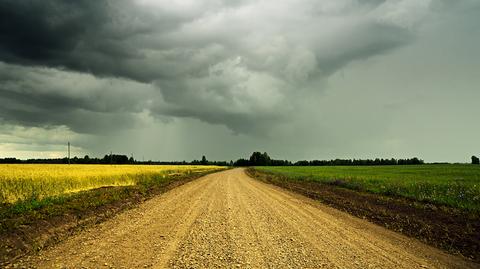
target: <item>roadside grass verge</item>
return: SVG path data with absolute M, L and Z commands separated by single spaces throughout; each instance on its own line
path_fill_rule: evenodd
M 416 199 L 409 197 L 404 197 L 395 193 L 369 191 L 358 183 L 353 188 L 346 184 L 338 177 L 328 180 L 312 180 L 310 173 L 307 178 L 279 172 L 283 167 L 276 168 L 272 167 L 256 167 L 247 169 L 247 174 L 256 179 L 282 187 L 320 201 L 327 205 L 393 230 L 418 239 L 426 243 L 443 249 L 454 254 L 458 254 L 480 263 L 480 214 L 477 206 L 457 206 L 462 203 L 456 203 L 432 202 L 426 199 Z M 269 168 L 274 168 L 275 172 L 271 172 Z
M 221 167 L 214 168 L 188 173 L 173 173 L 169 175 L 164 173 L 157 173 L 139 174 L 133 178 L 137 184 L 126 186 L 108 186 L 77 192 L 68 193 L 39 199 L 20 200 L 12 204 L 0 204 L 0 267 L 30 252 L 39 250 L 56 242 L 84 228 L 106 220 L 124 210 L 134 207 L 140 203 L 156 195 L 205 175 L 226 169 Z

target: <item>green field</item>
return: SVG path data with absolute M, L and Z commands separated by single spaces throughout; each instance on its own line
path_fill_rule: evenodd
M 268 172 L 285 176 L 288 180 L 307 181 L 315 181 L 339 186 L 351 189 L 389 196 L 398 196 L 426 202 L 474 211 L 480 211 L 480 166 L 461 164 L 434 164 L 428 165 L 384 166 L 330 166 L 304 167 L 300 166 L 278 167 L 254 167 L 259 171 Z

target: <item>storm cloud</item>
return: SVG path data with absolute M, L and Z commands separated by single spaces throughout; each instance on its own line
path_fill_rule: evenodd
M 459 4 L 435 0 L 371 0 L 231 1 L 205 0 L 198 1 L 108 0 L 95 1 L 83 0 L 76 1 L 54 0 L 38 1 L 20 0 L 6 0 L 0 2 L 0 118 L 4 124 L 29 128 L 65 128 L 77 134 L 99 136 L 141 128 L 154 124 L 165 125 L 181 120 L 199 120 L 207 125 L 224 126 L 234 134 L 255 137 L 268 137 L 293 122 L 302 125 L 304 121 L 323 117 L 330 112 L 317 107 L 332 88 L 333 77 L 356 64 L 382 58 L 415 44 L 423 37 L 431 25 L 440 24 L 450 16 L 459 16 L 467 10 L 478 10 L 478 3 L 469 0 Z

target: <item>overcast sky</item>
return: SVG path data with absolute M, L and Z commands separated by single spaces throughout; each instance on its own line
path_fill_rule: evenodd
M 253 151 L 267 151 L 273 158 L 310 159 L 394 157 L 400 158 L 417 156 L 428 161 L 467 162 L 472 154 L 480 155 L 480 0 L 266 0 L 262 1 L 246 0 L 75 0 L 1 0 L 0 5 L 0 157 L 37 158 L 66 156 L 66 142 L 71 141 L 73 155 L 101 156 L 111 151 L 121 154 L 134 154 L 136 159 L 170 160 L 191 160 L 205 155 L 212 160 L 235 159 L 248 156 Z

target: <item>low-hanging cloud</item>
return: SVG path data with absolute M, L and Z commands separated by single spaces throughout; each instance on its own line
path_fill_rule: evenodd
M 0 62 L 0 114 L 3 121 L 12 124 L 18 124 L 22 126 L 46 127 L 61 126 L 66 126 L 78 133 L 100 134 L 124 128 L 132 128 L 138 123 L 143 114 L 147 113 L 153 99 L 161 100 L 158 91 L 151 85 L 118 78 L 97 78 L 93 75 L 74 72 L 67 72 L 50 68 L 38 68 L 13 65 Z

